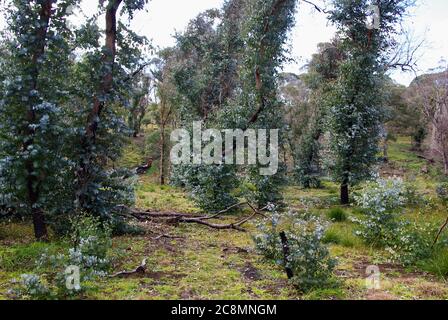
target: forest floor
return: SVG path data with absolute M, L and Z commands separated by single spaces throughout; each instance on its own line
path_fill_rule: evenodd
M 448 284 L 445 279 L 448 266 L 448 252 L 437 259 L 445 259 L 445 269 L 439 272 L 432 267 L 430 261 L 416 268 L 406 268 L 386 262 L 385 253 L 380 250 L 366 246 L 354 233 L 355 225 L 348 221 L 332 224 L 326 236 L 332 255 L 339 261 L 335 276 L 338 280 L 334 288 L 316 290 L 303 294 L 299 293 L 289 284 L 282 268 L 265 260 L 256 253 L 252 239 L 255 228 L 252 221 L 245 226 L 249 232 L 241 232 L 233 230 L 213 230 L 203 226 L 182 224 L 175 226 L 148 224 L 143 226 L 152 232 L 142 236 L 126 236 L 114 238 L 112 252 L 115 271 L 132 270 L 147 257 L 148 269 L 146 273 L 124 278 L 105 279 L 85 294 L 86 299 L 264 299 L 353 299 L 357 300 L 422 299 L 448 299 Z M 19 278 L 20 274 L 32 272 L 34 262 L 45 249 L 55 252 L 67 249 L 65 241 L 59 240 L 46 244 L 37 244 L 33 242 L 31 225 L 27 224 L 0 225 L 0 299 L 8 299 L 8 291 L 14 278 Z M 420 192 L 430 198 L 433 194 L 438 173 L 437 168 L 430 165 L 428 174 L 423 174 L 420 169 L 428 164 L 411 151 L 410 138 L 400 138 L 390 146 L 390 163 L 381 169 L 384 176 L 398 175 L 415 182 Z M 193 213 L 198 211 L 185 193 L 173 187 L 157 185 L 149 174 L 140 178 L 136 192 L 138 207 L 153 210 Z M 289 187 L 284 190 L 285 199 L 291 208 L 300 209 L 304 202 L 312 205 L 312 211 L 326 218 L 329 210 L 338 206 L 338 186 L 326 181 L 322 189 L 302 190 L 296 187 Z M 406 208 L 405 218 L 420 223 L 433 221 L 441 224 L 446 218 L 446 209 L 429 205 Z M 371 265 L 380 267 L 380 290 L 369 290 L 366 284 L 366 268 Z M 356 208 L 344 208 L 348 215 L 357 215 Z M 178 238 L 157 237 L 167 235 Z

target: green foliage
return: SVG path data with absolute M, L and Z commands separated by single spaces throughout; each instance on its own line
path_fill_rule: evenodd
M 442 248 L 435 251 L 430 258 L 419 263 L 419 267 L 425 271 L 436 275 L 441 278 L 445 280 L 448 278 L 448 251 L 446 248 Z
M 444 183 L 439 184 L 436 189 L 437 194 L 443 203 L 443 204 L 447 205 L 448 203 L 448 182 L 444 182 Z
M 321 188 L 320 173 L 319 152 L 320 148 L 320 144 L 318 139 L 318 135 L 305 134 L 298 148 L 296 159 L 296 163 L 294 175 L 296 180 L 302 188 Z
M 360 195 L 356 196 L 355 199 L 365 215 L 364 219 L 352 219 L 359 224 L 360 229 L 356 233 L 368 244 L 385 248 L 389 252 L 391 260 L 407 265 L 411 265 L 420 260 L 428 257 L 431 253 L 431 247 L 435 232 L 434 226 L 428 225 L 418 225 L 399 219 L 403 212 L 404 205 L 408 203 L 409 199 L 407 197 L 409 194 L 405 185 L 401 179 L 390 179 L 386 180 L 380 179 L 375 182 L 367 184 L 362 190 Z
M 331 225 L 325 233 L 323 240 L 322 238 L 323 243 L 327 244 L 331 244 L 340 245 L 346 248 L 358 248 L 363 246 L 362 240 L 354 234 L 354 227 L 352 224 L 342 223 L 336 223 Z
M 397 216 L 401 213 L 406 202 L 405 193 L 405 187 L 402 179 L 378 179 L 377 181 L 368 183 L 360 192 L 360 194 L 355 196 L 355 200 L 364 213 L 365 217 L 361 220 L 354 218 L 352 219 L 360 224 L 360 230 L 356 233 L 363 238 L 367 243 L 377 245 L 387 245 L 393 235 L 398 227 Z
M 174 185 L 185 187 L 192 197 L 193 201 L 203 210 L 219 211 L 236 203 L 237 199 L 231 194 L 237 184 L 237 180 L 234 173 L 234 167 L 225 165 L 215 166 L 204 165 L 200 166 L 185 165 L 187 166 L 176 166 L 171 183 Z
M 344 209 L 337 207 L 331 209 L 330 210 L 327 214 L 327 216 L 331 221 L 336 222 L 342 222 L 346 221 L 348 217 L 347 214 Z
M 397 45 L 393 39 L 396 28 L 409 5 L 408 1 L 399 1 L 391 3 L 386 1 L 377 2 L 381 13 L 380 21 L 381 25 L 378 30 L 369 30 L 366 25 L 368 8 L 371 2 L 367 0 L 346 1 L 342 0 L 333 0 L 334 9 L 330 15 L 330 19 L 338 28 L 341 47 L 348 57 L 340 64 L 339 75 L 330 102 L 329 127 L 331 134 L 331 143 L 333 155 L 335 159 L 332 170 L 335 180 L 344 185 L 354 185 L 371 176 L 373 167 L 377 160 L 381 123 L 384 117 L 384 102 L 381 92 L 386 61 L 388 51 Z
M 426 259 L 432 254 L 432 246 L 436 232 L 436 227 L 431 224 L 418 224 L 402 221 L 401 220 L 393 231 L 393 234 L 388 235 L 388 239 L 386 249 L 390 255 L 390 261 L 397 262 L 406 265 L 414 265 L 419 261 Z
M 246 1 L 233 0 L 225 3 L 223 10 L 208 10 L 191 21 L 185 33 L 177 35 L 177 45 L 174 53 L 176 58 L 173 76 L 182 107 L 179 113 L 182 125 L 189 127 L 192 120 L 202 120 L 206 126 L 216 128 L 229 128 L 245 130 L 249 128 L 284 129 L 280 110 L 281 102 L 277 97 L 277 78 L 279 67 L 286 60 L 283 47 L 287 38 L 287 33 L 293 25 L 296 1 L 289 0 L 279 6 L 275 0 L 269 1 L 254 0 Z M 230 168 L 219 166 L 215 168 L 205 168 L 199 172 L 194 166 L 173 169 L 173 179 L 186 187 L 196 202 L 203 208 L 208 209 L 233 202 L 231 191 L 238 187 L 238 182 L 248 182 L 256 188 L 250 194 L 261 208 L 269 202 L 279 202 L 281 198 L 279 187 L 283 180 L 283 171 L 271 177 L 260 176 L 257 166 L 238 168 L 234 166 Z M 237 172 L 248 179 L 236 179 Z M 215 23 L 219 17 L 223 17 L 215 28 Z M 258 70 L 256 76 L 253 70 Z
M 68 84 L 67 80 L 71 64 L 69 43 L 73 33 L 66 28 L 67 19 L 71 16 L 66 10 L 69 5 L 77 6 L 78 1 L 52 1 L 52 16 L 50 20 L 42 12 L 45 1 L 12 1 L 6 8 L 7 29 L 1 33 L 5 36 L 2 45 L 7 53 L 2 58 L 2 76 L 4 80 L 0 85 L 0 198 L 7 210 L 19 217 L 42 213 L 44 211 L 51 213 L 61 204 L 66 184 L 65 179 L 71 163 L 64 150 L 69 131 L 63 121 L 63 105 L 66 100 Z M 59 190 L 54 190 L 55 185 L 61 186 Z
M 72 221 L 72 230 L 70 239 L 73 245 L 66 254 L 53 254 L 48 250 L 40 255 L 36 261 L 35 274 L 23 274 L 15 289 L 10 292 L 22 298 L 41 299 L 54 299 L 74 297 L 78 296 L 89 289 L 93 289 L 93 283 L 101 278 L 106 276 L 110 266 L 108 252 L 111 247 L 111 230 L 106 226 L 97 218 L 85 215 L 78 217 Z M 80 271 L 80 286 L 71 288 L 67 287 L 67 279 L 66 268 L 77 267 Z
M 278 264 L 284 266 L 284 259 L 283 246 L 280 237 L 280 232 L 284 231 L 287 237 L 290 253 L 288 257 L 286 266 L 290 268 L 293 272 L 294 276 L 291 281 L 299 290 L 305 292 L 312 289 L 325 287 L 331 284 L 332 273 L 336 264 L 335 260 L 331 258 L 327 247 L 323 245 L 323 239 L 326 227 L 321 220 L 315 217 L 307 215 L 301 215 L 291 212 L 287 214 L 280 214 L 274 210 L 271 216 L 264 221 L 258 224 L 258 229 L 259 233 L 254 236 L 254 239 L 257 250 L 268 259 L 273 260 Z

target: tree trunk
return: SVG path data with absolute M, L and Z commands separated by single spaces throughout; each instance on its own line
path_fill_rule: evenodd
M 106 11 L 106 37 L 105 44 L 106 52 L 102 58 L 103 65 L 108 66 L 108 71 L 103 77 L 99 91 L 93 99 L 93 106 L 88 117 L 84 136 L 82 140 L 82 145 L 83 153 L 77 174 L 77 191 L 78 205 L 81 209 L 86 207 L 87 197 L 85 193 L 91 176 L 91 166 L 93 159 L 92 151 L 96 142 L 96 135 L 101 113 L 105 105 L 105 99 L 112 89 L 113 85 L 113 68 L 115 61 L 116 53 L 117 31 L 117 13 L 122 0 L 109 0 Z
M 340 193 L 341 201 L 341 205 L 348 205 L 349 203 L 349 188 L 348 183 L 344 182 L 341 186 L 341 195 Z
M 294 276 L 293 270 L 288 266 L 289 264 L 289 260 L 290 250 L 288 240 L 286 235 L 285 232 L 281 232 L 280 235 L 280 237 L 282 245 L 284 260 L 284 265 L 285 271 L 287 275 L 288 279 L 292 279 Z
M 26 161 L 25 165 L 27 173 L 26 179 L 28 203 L 31 209 L 31 215 L 32 213 L 35 236 L 37 240 L 47 240 L 48 236 L 46 223 L 45 222 L 43 209 L 38 205 L 40 190 L 41 179 L 37 177 L 34 161 L 31 159 Z M 39 22 L 40 27 L 37 30 L 36 38 L 37 42 L 36 49 L 32 57 L 32 69 L 30 73 L 31 79 L 31 85 L 30 92 L 38 89 L 39 67 L 39 63 L 45 52 L 48 29 L 52 12 L 53 0 L 47 0 L 40 3 Z M 26 117 L 27 123 L 27 128 L 26 130 L 28 138 L 23 147 L 25 151 L 34 144 L 35 129 L 31 125 L 37 121 L 34 105 L 40 102 L 33 98 L 30 102 Z
M 160 184 L 163 185 L 165 184 L 165 169 L 164 171 L 165 163 L 165 128 L 164 124 L 162 124 L 161 131 L 160 151 L 160 165 L 159 163 L 160 169 Z
M 443 154 L 444 170 L 444 174 L 447 175 L 448 175 L 448 151 L 444 151 Z
M 389 161 L 388 150 L 389 144 L 388 146 L 388 141 L 386 140 L 384 141 L 383 150 L 383 154 L 384 160 L 387 164 Z

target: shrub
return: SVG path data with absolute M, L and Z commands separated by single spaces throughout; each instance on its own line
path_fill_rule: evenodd
M 386 247 L 386 251 L 390 253 L 390 260 L 405 265 L 412 265 L 421 260 L 430 257 L 432 250 L 432 245 L 435 233 L 435 229 L 429 224 L 422 226 L 420 226 L 410 222 L 400 221 L 394 231 L 394 233 L 389 235 Z
M 390 214 L 395 213 L 400 210 L 407 200 L 406 198 L 407 190 L 403 180 L 398 178 L 393 178 L 391 179 L 378 179 L 377 181 L 371 182 L 365 185 L 360 194 L 355 195 L 355 200 L 359 207 L 363 209 L 368 214 Z
M 343 222 L 347 220 L 347 215 L 345 211 L 341 208 L 335 207 L 337 208 L 332 208 L 328 213 L 327 215 L 330 220 L 334 222 Z
M 381 246 L 385 246 L 391 240 L 390 237 L 394 235 L 395 231 L 398 227 L 397 216 L 401 213 L 402 207 L 406 202 L 405 193 L 406 195 L 406 189 L 402 179 L 380 179 L 375 182 L 371 182 L 364 187 L 358 195 L 355 195 L 355 200 L 362 211 L 364 215 L 364 219 L 351 219 L 355 222 L 357 222 L 360 228 L 356 234 L 365 240 L 368 244 Z
M 237 202 L 232 193 L 233 189 L 238 185 L 233 167 L 224 165 L 213 165 L 209 166 L 205 165 L 179 165 L 174 167 L 171 181 L 174 185 L 186 188 L 194 202 L 204 211 L 218 211 L 229 207 Z
M 325 232 L 326 226 L 319 218 L 304 214 L 300 215 L 296 213 L 292 212 L 282 215 L 274 211 L 270 217 L 258 225 L 259 233 L 253 237 L 257 250 L 267 258 L 275 261 L 276 263 L 284 266 L 284 257 L 281 240 L 279 234 L 283 231 L 287 235 L 290 253 L 287 259 L 287 266 L 293 271 L 294 277 L 290 280 L 299 290 L 305 292 L 315 288 L 321 288 L 327 286 L 331 283 L 332 274 L 337 261 L 331 258 L 327 247 L 323 243 L 323 237 Z
M 108 251 L 111 245 L 111 229 L 104 225 L 99 218 L 95 218 L 84 215 L 72 220 L 72 230 L 70 239 L 73 245 L 66 254 L 61 254 L 53 255 L 48 252 L 42 254 L 36 262 L 36 274 L 28 275 L 22 275 L 22 279 L 18 284 L 18 288 L 12 292 L 21 297 L 36 299 L 42 299 L 47 298 L 51 299 L 79 295 L 91 286 L 91 281 L 100 278 L 105 277 L 109 268 Z M 72 288 L 67 287 L 66 282 L 67 278 L 66 273 L 67 267 L 78 267 L 80 271 L 80 286 Z
M 408 203 L 407 195 L 410 195 L 409 190 L 401 179 L 379 179 L 377 182 L 369 183 L 355 199 L 365 215 L 364 219 L 353 219 L 360 227 L 356 234 L 362 238 L 367 244 L 384 247 L 389 254 L 392 261 L 401 263 L 407 265 L 411 265 L 421 259 L 427 258 L 431 253 L 432 236 L 434 232 L 433 228 L 429 225 L 423 226 L 419 226 L 415 224 L 399 220 L 404 204 Z
M 41 300 L 48 298 L 50 293 L 48 288 L 43 282 L 42 278 L 35 274 L 23 274 L 19 283 L 21 287 L 20 295 L 23 296 L 28 297 L 32 299 Z
M 444 182 L 444 183 L 439 184 L 436 189 L 437 194 L 438 196 L 442 201 L 445 205 L 448 204 L 448 182 Z

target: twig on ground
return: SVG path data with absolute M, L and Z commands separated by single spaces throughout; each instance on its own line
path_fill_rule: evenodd
M 145 258 L 142 262 L 140 266 L 139 265 L 136 269 L 129 271 L 122 271 L 114 274 L 110 276 L 111 278 L 118 277 L 124 277 L 129 276 L 135 274 L 142 274 L 146 273 L 147 265 L 147 259 Z

